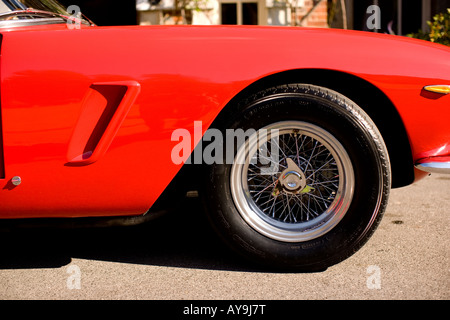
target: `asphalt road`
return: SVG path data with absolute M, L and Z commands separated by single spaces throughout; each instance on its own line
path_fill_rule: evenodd
M 411 186 L 392 191 L 389 205 L 382 222 L 374 235 L 362 249 L 347 260 L 322 272 L 312 273 L 280 273 L 257 269 L 230 253 L 217 239 L 199 213 L 201 209 L 196 199 L 189 199 L 184 212 L 175 213 L 143 226 L 104 229 L 50 230 L 31 230 L 0 233 L 1 248 L 0 265 L 0 299 L 190 299 L 273 300 L 324 299 L 429 299 L 446 300 L 450 298 L 450 176 L 434 175 Z

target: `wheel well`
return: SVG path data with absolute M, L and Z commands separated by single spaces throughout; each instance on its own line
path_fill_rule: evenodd
M 232 113 L 238 112 L 236 108 L 238 104 L 237 102 L 265 89 L 279 85 L 294 83 L 306 83 L 325 87 L 338 92 L 349 98 L 361 107 L 371 118 L 375 123 L 380 131 L 386 144 L 388 150 L 391 163 L 392 175 L 392 187 L 401 187 L 410 184 L 414 181 L 414 171 L 411 151 L 408 138 L 402 121 L 394 105 L 381 90 L 368 82 L 353 75 L 329 70 L 307 69 L 305 70 L 298 70 L 288 71 L 269 76 L 259 80 L 246 88 L 230 101 L 222 111 L 214 122 L 212 127 L 219 127 L 222 120 L 227 118 Z

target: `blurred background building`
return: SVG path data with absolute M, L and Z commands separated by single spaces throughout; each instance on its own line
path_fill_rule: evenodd
M 207 25 L 227 24 L 244 25 L 265 25 L 344 28 L 344 29 L 367 30 L 367 19 L 374 13 L 366 11 L 372 4 L 380 7 L 379 27 L 370 31 L 404 35 L 420 30 L 428 30 L 427 22 L 436 14 L 450 8 L 450 0 L 118 0 L 113 2 L 106 0 L 61 0 L 64 5 L 78 5 L 83 13 L 98 25 L 159 25 L 182 24 Z
M 367 8 L 371 5 L 379 5 L 381 12 L 381 29 L 377 32 L 392 33 L 400 35 L 405 35 L 411 33 L 416 32 L 420 29 L 424 30 L 428 29 L 427 21 L 430 21 L 435 14 L 445 12 L 446 8 L 450 8 L 450 0 L 346 0 L 348 28 L 356 30 L 367 30 L 366 22 L 367 18 Z
M 324 0 L 137 0 L 138 20 L 140 24 L 177 24 L 181 23 L 199 25 L 224 24 L 247 25 L 298 25 L 314 27 L 327 27 L 328 5 L 328 1 Z

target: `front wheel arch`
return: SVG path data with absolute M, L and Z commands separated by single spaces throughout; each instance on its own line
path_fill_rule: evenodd
M 392 187 L 396 188 L 406 186 L 414 182 L 415 178 L 413 158 L 409 141 L 404 124 L 394 104 L 379 88 L 367 81 L 355 75 L 339 71 L 319 69 L 295 69 L 281 72 L 261 78 L 244 89 L 228 102 L 216 118 L 211 127 L 221 129 L 228 118 L 232 115 L 242 111 L 239 102 L 250 98 L 255 94 L 268 88 L 296 83 L 303 83 L 315 85 L 335 91 L 341 94 L 354 102 L 366 112 L 379 130 L 388 150 L 391 165 L 392 177 Z

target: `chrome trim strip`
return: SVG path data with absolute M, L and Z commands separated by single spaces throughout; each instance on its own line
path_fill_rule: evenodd
M 37 25 L 52 24 L 62 24 L 67 22 L 61 18 L 41 18 L 43 19 L 22 20 L 20 20 L 0 21 L 0 28 L 9 28 L 20 27 Z
M 95 25 L 88 18 L 83 19 L 73 18 L 70 16 L 58 13 L 32 9 L 33 8 L 29 8 L 24 10 L 15 10 L 10 12 L 6 12 L 0 13 L 0 27 L 9 26 L 13 27 L 22 26 L 45 24 L 61 23 L 60 20 L 63 22 L 78 21 L 82 24 L 89 25 Z
M 423 163 L 418 163 L 414 166 L 418 169 L 429 173 L 433 173 L 450 174 L 450 162 L 427 162 Z

